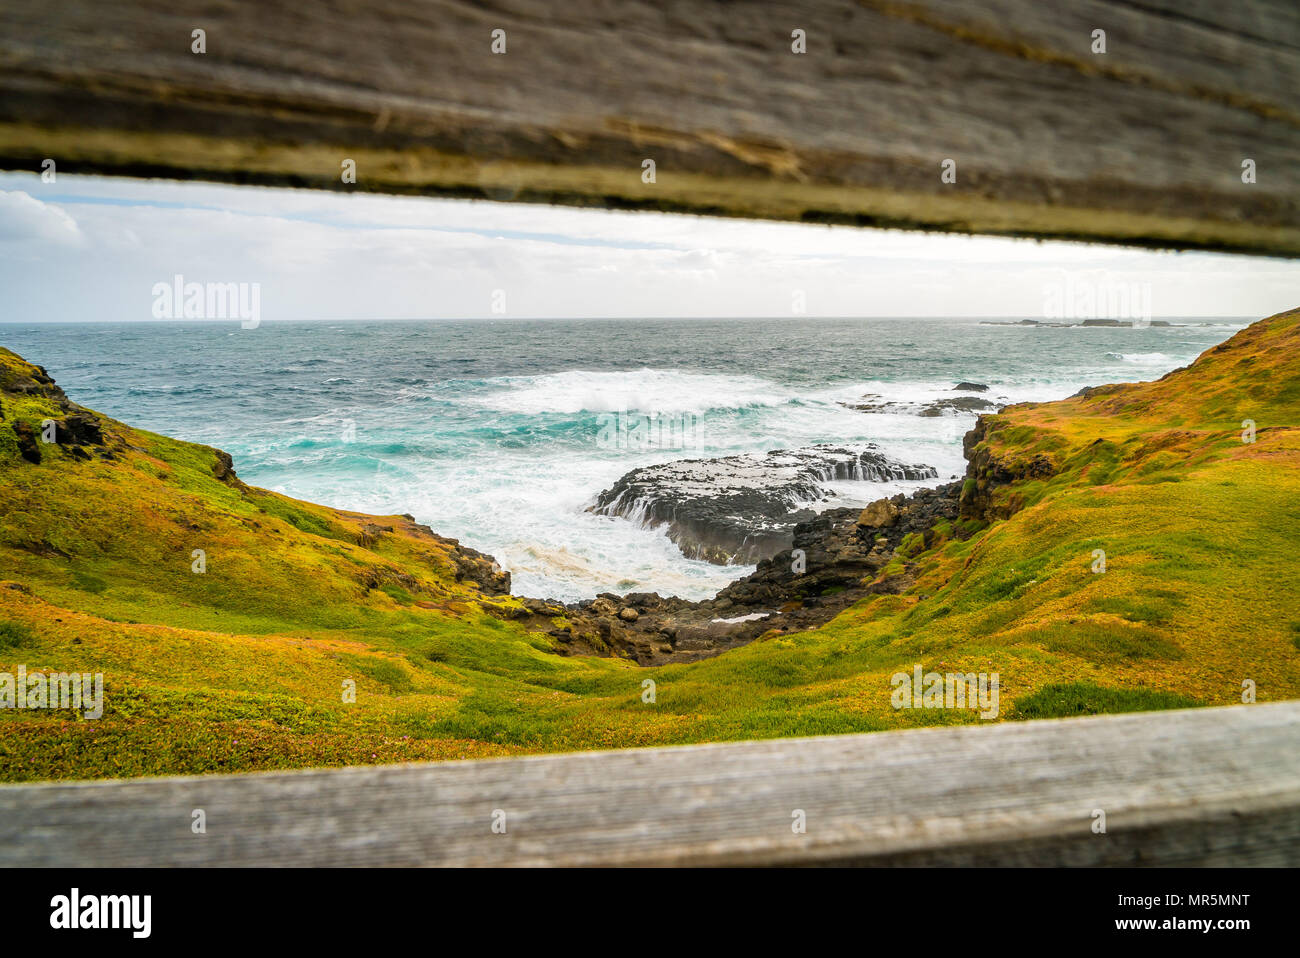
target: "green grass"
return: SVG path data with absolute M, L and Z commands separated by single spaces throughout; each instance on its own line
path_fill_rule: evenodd
M 987 471 L 966 480 L 993 508 L 909 537 L 882 574 L 915 579 L 903 594 L 870 595 L 814 631 L 769 636 L 710 660 L 645 669 L 621 659 L 560 656 L 544 621 L 534 628 L 487 614 L 500 601 L 457 581 L 449 547 L 396 517 L 361 517 L 215 479 L 216 451 L 103 420 L 116 459 L 81 461 L 52 445 L 37 466 L 18 458 L 15 424 L 64 415 L 56 401 L 16 387 L 31 367 L 0 349 L 0 668 L 104 673 L 105 716 L 94 722 L 55 712 L 0 712 L 0 778 L 12 781 L 256 770 L 871 731 L 980 721 L 969 710 L 892 709 L 890 676 L 918 665 L 938 672 L 999 672 L 1003 720 L 1239 703 L 1242 679 L 1256 681 L 1260 702 L 1300 696 L 1300 565 L 1293 560 L 1300 525 L 1300 314 L 1289 313 L 1255 325 L 1164 382 L 1113 387 L 1089 398 L 1018 407 L 991 418 L 976 455 Z M 1253 446 L 1240 442 L 1240 420 L 1250 417 L 1262 427 Z M 1003 487 L 986 481 L 995 470 L 1022 477 Z M 207 552 L 207 572 L 190 571 L 195 548 Z M 1242 353 L 1257 358 L 1245 380 L 1234 361 Z M 657 683 L 653 705 L 640 698 L 646 678 Z M 1091 572 L 1096 548 L 1106 552 L 1106 572 Z
M 1029 719 L 1060 718 L 1111 713 L 1150 711 L 1199 707 L 1206 704 L 1188 696 L 1166 691 L 1104 687 L 1085 682 L 1048 685 L 1016 703 L 1016 718 Z
M 0 649 L 16 649 L 28 646 L 32 644 L 34 637 L 33 630 L 23 623 L 8 621 L 0 621 Z

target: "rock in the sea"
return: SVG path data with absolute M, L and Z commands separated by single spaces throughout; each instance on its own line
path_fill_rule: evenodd
M 667 526 L 667 534 L 686 556 L 721 564 L 750 564 L 791 547 L 794 526 L 817 515 L 812 506 L 830 497 L 822 483 L 840 480 L 883 481 L 932 479 L 938 475 L 931 466 L 902 463 L 881 453 L 874 444 L 851 447 L 824 445 L 713 459 L 679 461 L 633 470 L 599 495 L 590 512 L 627 519 L 649 527 Z
M 1001 408 L 997 402 L 975 396 L 945 397 L 932 400 L 912 402 L 887 400 L 875 394 L 865 394 L 858 402 L 841 404 L 848 408 L 867 413 L 907 414 L 933 418 L 951 414 L 955 415 L 995 411 Z
M 960 397 L 938 399 L 924 407 L 917 415 L 927 417 L 934 417 L 941 416 L 950 411 L 961 413 L 992 411 L 999 408 L 998 404 L 982 398 L 964 396 Z
M 953 391 L 987 392 L 989 388 L 987 385 L 964 381 L 958 383 L 953 387 Z

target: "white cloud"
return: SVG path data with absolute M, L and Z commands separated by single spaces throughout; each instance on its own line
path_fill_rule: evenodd
M 804 290 L 808 316 L 1041 316 L 1045 287 L 1067 274 L 1151 285 L 1154 313 L 1169 316 L 1260 316 L 1296 305 L 1300 267 L 1290 261 L 1196 253 L 1175 254 L 1089 245 L 551 207 L 60 175 L 56 185 L 29 174 L 0 174 L 0 236 L 6 247 L 0 278 L 9 294 L 0 305 L 0 321 L 148 319 L 152 285 L 179 273 L 196 280 L 261 282 L 264 319 L 469 318 L 490 316 L 492 291 L 505 289 L 510 315 L 522 317 L 753 316 L 790 315 L 793 291 Z
M 76 220 L 59 206 L 45 203 L 22 191 L 0 191 L 0 242 L 20 244 L 48 244 L 56 246 L 68 246 L 78 244 L 82 238 Z

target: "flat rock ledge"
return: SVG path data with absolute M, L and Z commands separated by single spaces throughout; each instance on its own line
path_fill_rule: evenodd
M 925 418 L 966 415 L 1000 411 L 1006 404 L 1005 398 L 995 401 L 976 396 L 941 397 L 931 400 L 915 402 L 887 400 L 876 394 L 864 394 L 857 402 L 841 402 L 841 406 L 861 412 L 900 415 L 914 415 Z M 975 384 L 962 384 L 969 387 Z
M 923 464 L 906 464 L 882 454 L 874 443 L 850 446 L 817 445 L 794 450 L 773 450 L 764 454 L 677 461 L 632 470 L 599 495 L 588 511 L 621 518 L 652 528 L 667 527 L 667 534 L 685 556 L 724 565 L 755 563 L 792 548 L 796 526 L 816 518 L 814 506 L 831 498 L 823 483 L 848 480 L 873 482 L 936 479 L 936 469 Z

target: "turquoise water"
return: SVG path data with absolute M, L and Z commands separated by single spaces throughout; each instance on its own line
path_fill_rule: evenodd
M 876 442 L 890 455 L 935 466 L 943 479 L 962 472 L 961 437 L 975 415 L 923 418 L 907 412 L 866 414 L 839 405 L 870 392 L 901 403 L 946 396 L 960 379 L 991 385 L 989 396 L 1013 401 L 1061 399 L 1086 385 L 1157 378 L 1231 335 L 1243 322 L 1144 329 L 1037 329 L 981 325 L 975 320 L 688 320 L 266 323 L 247 331 L 236 322 L 0 325 L 0 343 L 47 368 L 74 400 L 134 425 L 228 450 L 243 480 L 308 500 L 374 513 L 411 513 L 434 529 L 496 556 L 514 574 L 515 592 L 571 600 L 603 591 L 650 591 L 702 598 L 750 570 L 685 559 L 660 531 L 583 511 L 596 494 L 630 469 L 657 462 L 798 447 L 820 442 Z M 924 483 L 839 483 L 828 505 L 856 505 Z

